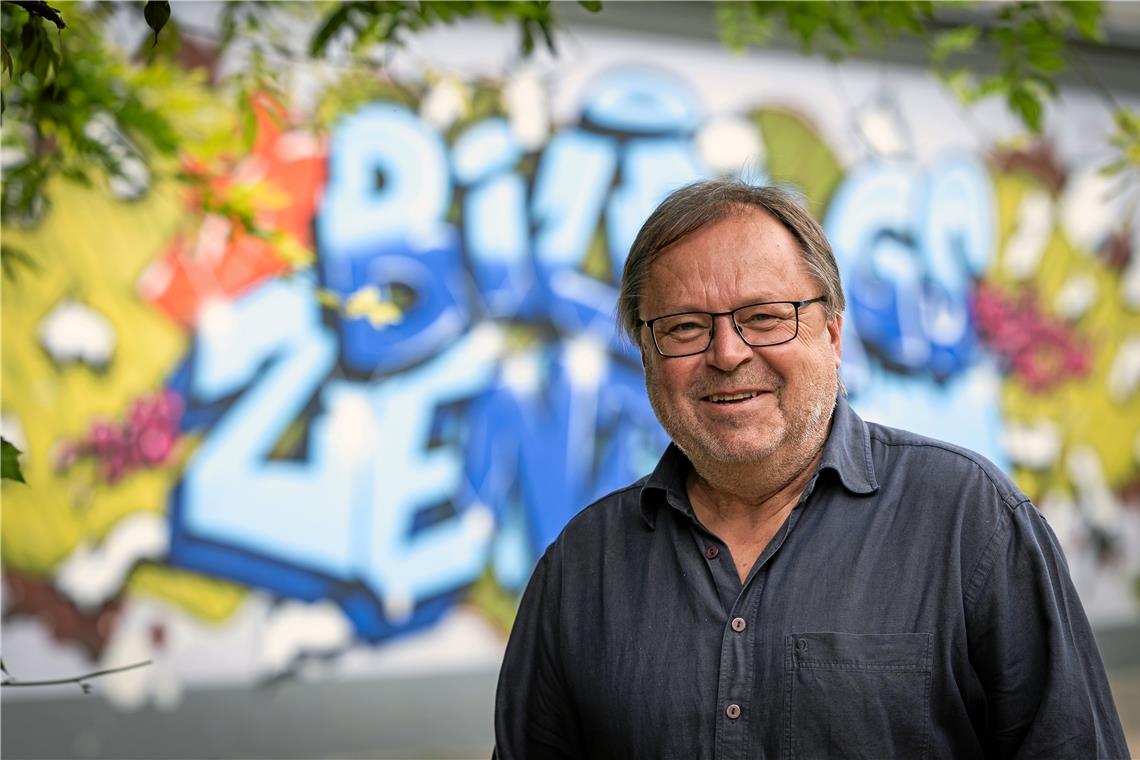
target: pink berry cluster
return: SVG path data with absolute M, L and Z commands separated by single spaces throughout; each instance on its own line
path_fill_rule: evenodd
M 1008 296 L 992 285 L 980 283 L 973 294 L 973 309 L 982 342 L 1005 362 L 1009 369 L 1029 391 L 1043 394 L 1066 380 L 1086 376 L 1091 368 L 1091 347 L 1082 344 L 1072 327 L 1041 312 L 1034 291 L 1027 290 L 1014 297 Z
M 102 480 L 113 484 L 128 474 L 139 469 L 155 467 L 167 461 L 179 436 L 179 423 L 183 410 L 183 401 L 175 391 L 166 390 L 140 398 L 133 402 L 126 421 L 118 424 L 104 420 L 93 421 L 86 437 L 80 441 L 65 444 L 58 455 L 59 470 L 66 470 L 85 457 L 94 459 Z

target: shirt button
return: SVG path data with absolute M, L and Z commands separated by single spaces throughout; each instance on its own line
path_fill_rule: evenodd
M 739 718 L 741 714 L 741 709 L 739 705 L 735 704 L 731 704 L 727 706 L 725 713 L 727 717 L 732 720 L 735 720 Z
M 708 559 L 714 559 L 718 556 L 719 552 L 719 547 L 711 543 L 706 549 L 705 554 Z
M 734 631 L 739 633 L 744 631 L 746 629 L 747 625 L 746 621 L 740 617 L 735 617 L 731 622 L 731 627 Z

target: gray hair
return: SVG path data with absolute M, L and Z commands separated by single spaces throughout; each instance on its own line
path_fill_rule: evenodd
M 821 227 L 801 205 L 790 191 L 770 186 L 753 186 L 735 178 L 719 178 L 692 183 L 671 193 L 646 220 L 631 247 L 621 279 L 617 315 L 620 325 L 635 344 L 639 344 L 638 333 L 640 327 L 639 304 L 645 288 L 650 265 L 662 251 L 705 226 L 752 208 L 759 208 L 780 222 L 798 242 L 803 262 L 808 272 L 818 283 L 827 299 L 825 304 L 828 316 L 843 312 L 845 303 L 838 266 L 830 245 Z

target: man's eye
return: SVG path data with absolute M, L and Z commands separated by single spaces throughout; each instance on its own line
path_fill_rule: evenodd
M 688 321 L 669 326 L 668 331 L 669 335 L 680 335 L 688 333 L 699 332 L 705 330 L 705 326 L 699 323 Z

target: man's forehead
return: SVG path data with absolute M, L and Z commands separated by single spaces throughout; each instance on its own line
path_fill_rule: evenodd
M 728 229 L 743 234 L 756 234 L 766 230 L 771 224 L 783 229 L 783 225 L 770 212 L 761 207 L 744 204 L 734 204 L 725 208 L 702 223 L 690 230 L 680 237 L 661 247 L 657 255 L 684 245 L 693 239 L 707 233 L 712 228 Z
M 805 272 L 797 240 L 781 222 L 762 209 L 749 206 L 706 224 L 660 250 L 649 261 L 646 269 L 650 282 L 677 269 L 703 269 L 723 273 L 739 270 L 743 276 L 759 265 L 767 269 L 780 269 L 789 277 Z

